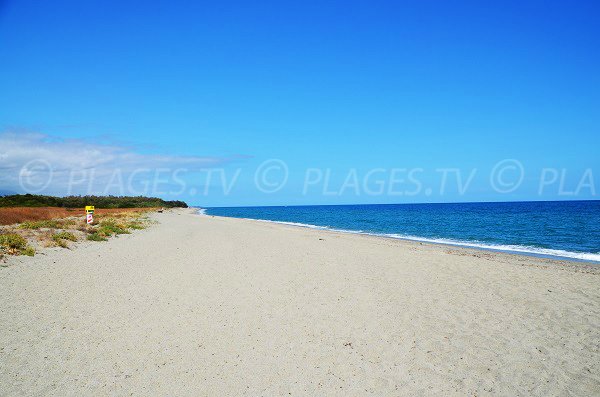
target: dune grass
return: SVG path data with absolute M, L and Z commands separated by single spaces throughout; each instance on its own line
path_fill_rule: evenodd
M 96 232 L 95 232 L 93 233 L 92 233 L 87 236 L 87 240 L 92 241 L 105 241 L 109 240 L 105 237 Z
M 26 221 L 20 224 L 18 228 L 25 229 L 30 229 L 51 228 L 59 228 L 63 225 L 57 220 L 39 220 L 37 221 Z
M 0 259 L 4 254 L 15 255 L 28 255 L 33 256 L 36 252 L 35 248 L 51 247 L 56 246 L 70 249 L 70 243 L 85 239 L 89 241 L 106 241 L 112 237 L 125 234 L 129 234 L 134 230 L 144 229 L 152 222 L 146 214 L 153 209 L 123 209 L 97 210 L 94 216 L 94 224 L 86 224 L 82 210 L 53 209 L 47 213 L 43 207 L 22 209 L 16 208 L 0 208 L 0 223 L 12 221 L 6 214 L 17 214 L 21 217 L 30 216 L 34 218 L 24 220 L 19 224 L 0 226 Z M 68 216 L 48 219 L 37 219 L 41 216 L 55 216 L 68 214 Z
M 52 238 L 56 245 L 63 248 L 69 248 L 68 241 L 72 241 L 73 242 L 77 241 L 77 238 L 73 233 L 65 231 L 61 231 L 63 232 L 56 233 L 52 235 Z
M 35 251 L 32 247 L 28 245 L 28 241 L 22 236 L 18 234 L 14 233 L 5 233 L 0 235 L 0 248 L 2 249 L 2 253 L 6 253 L 15 255 L 22 254 L 33 256 Z

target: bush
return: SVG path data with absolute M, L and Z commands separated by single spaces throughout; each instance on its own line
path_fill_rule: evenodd
M 187 204 L 182 201 L 169 201 L 154 197 L 147 197 L 139 196 L 135 197 L 127 196 L 75 196 L 59 197 L 39 195 L 26 194 L 24 195 L 11 195 L 0 197 L 0 207 L 13 207 L 17 206 L 30 207 L 53 207 L 76 208 L 82 208 L 88 205 L 94 205 L 98 208 L 156 208 L 161 207 L 170 208 L 179 207 L 188 208 Z
M 22 249 L 21 253 L 28 256 L 34 256 L 35 254 L 35 249 L 33 247 L 29 246 L 28 246 L 23 250 Z
M 103 234 L 109 236 L 115 234 L 127 234 L 131 233 L 127 229 L 125 225 L 118 223 L 112 219 L 108 219 L 100 222 L 100 227 L 97 233 Z
M 89 234 L 87 237 L 87 240 L 94 241 L 107 241 L 107 238 L 103 236 L 96 232 L 96 233 Z
M 128 223 L 127 223 L 126 227 L 130 229 L 138 230 L 145 229 L 146 227 L 142 222 L 138 221 L 132 221 Z
M 77 241 L 77 238 L 73 233 L 64 231 L 63 232 L 57 233 L 53 235 L 53 239 L 62 239 L 72 241 Z
M 8 234 L 0 234 L 0 246 L 1 246 L 7 249 L 22 250 L 26 248 L 27 244 L 26 239 L 19 235 L 14 233 L 10 233 Z
M 35 250 L 30 246 L 27 245 L 27 240 L 21 236 L 15 233 L 8 233 L 6 234 L 0 234 L 0 247 L 6 250 L 11 254 L 24 254 L 29 256 L 33 256 L 35 254 Z
M 63 248 L 68 248 L 68 245 L 67 240 L 70 241 L 77 241 L 77 240 L 76 236 L 72 233 L 64 231 L 62 232 L 53 234 L 52 238 L 57 245 Z
M 19 225 L 19 228 L 26 229 L 52 228 L 59 228 L 62 226 L 61 225 L 58 221 L 54 220 L 41 220 L 37 221 L 28 221 L 24 222 Z

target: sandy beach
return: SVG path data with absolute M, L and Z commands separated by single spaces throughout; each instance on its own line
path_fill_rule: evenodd
M 0 396 L 37 395 L 77 396 L 86 395 L 170 395 L 185 396 L 250 395 L 255 396 L 308 395 L 511 395 L 600 395 L 600 271 L 599 266 L 310 229 L 263 222 L 194 215 L 190 209 L 155 214 L 158 225 L 104 242 L 85 242 L 71 250 L 50 249 L 41 256 L 10 258 L 7 266 L 0 269 Z

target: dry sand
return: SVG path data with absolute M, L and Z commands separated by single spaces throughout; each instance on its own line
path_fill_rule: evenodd
M 85 243 L 73 250 L 52 250 L 32 258 L 11 259 L 10 267 L 0 268 L 0 396 L 31 395 L 190 395 L 475 395 L 586 395 L 600 395 L 600 280 L 597 267 L 525 257 L 316 230 L 254 221 L 207 217 L 180 211 L 155 215 L 160 225 L 103 243 Z

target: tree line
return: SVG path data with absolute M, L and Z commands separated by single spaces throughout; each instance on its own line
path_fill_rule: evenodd
M 98 208 L 145 208 L 154 207 L 177 208 L 186 208 L 189 206 L 183 201 L 174 200 L 170 201 L 155 197 L 133 196 L 96 196 L 92 195 L 84 196 L 72 196 L 62 197 L 39 195 L 27 194 L 21 195 L 17 194 L 0 197 L 0 207 L 13 207 L 17 206 L 28 207 L 47 207 L 80 208 L 88 205 L 92 205 Z

